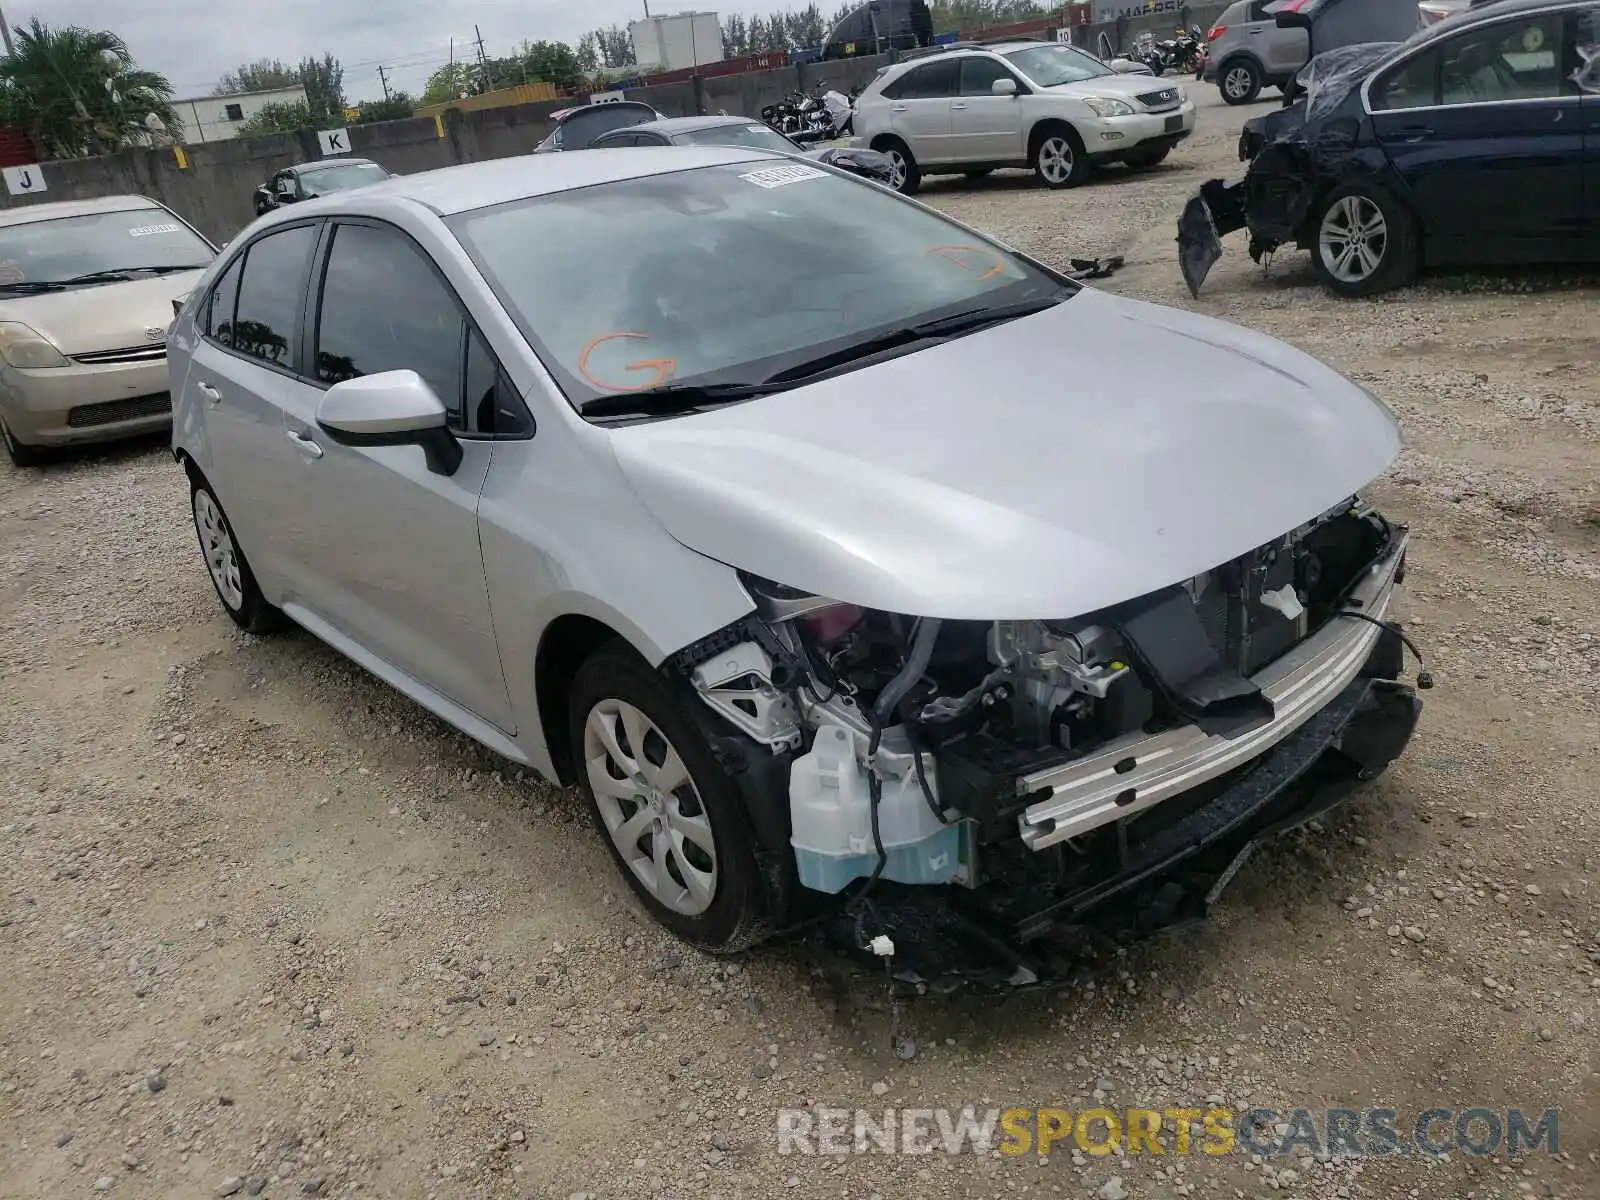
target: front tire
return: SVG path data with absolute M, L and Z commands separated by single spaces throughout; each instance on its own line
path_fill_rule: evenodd
M 257 635 L 273 632 L 287 623 L 283 613 L 265 600 L 219 502 L 207 483 L 191 467 L 191 507 L 205 565 L 223 607 L 235 624 L 245 631 Z
M 1133 169 L 1149 169 L 1159 165 L 1166 160 L 1171 151 L 1172 146 L 1164 146 L 1154 150 L 1136 150 L 1128 154 L 1125 159 L 1126 164 Z
M 915 195 L 920 189 L 922 173 L 908 146 L 897 138 L 884 138 L 872 147 L 889 157 L 891 165 L 891 177 L 889 186 L 898 193 L 909 196 Z
M 752 946 L 769 932 L 753 837 L 735 783 L 719 765 L 701 731 L 667 681 L 622 643 L 615 641 L 597 652 L 579 668 L 570 696 L 569 737 L 578 776 L 596 826 L 628 884 L 652 916 L 683 940 L 712 953 L 733 953 Z
M 25 468 L 37 466 L 43 461 L 44 453 L 40 448 L 18 441 L 5 422 L 3 415 L 0 415 L 0 440 L 11 463 L 18 468 Z
M 1258 98 L 1263 86 L 1263 79 L 1259 68 L 1250 59 L 1242 58 L 1225 64 L 1218 73 L 1218 84 L 1222 99 L 1229 105 L 1242 105 L 1252 103 Z
M 1069 125 L 1054 125 L 1046 127 L 1036 135 L 1033 156 L 1035 170 L 1042 182 L 1051 189 L 1064 189 L 1078 186 L 1088 179 L 1090 164 L 1080 137 Z
M 1311 228 L 1313 265 L 1324 286 L 1342 297 L 1359 298 L 1403 286 L 1415 277 L 1421 264 L 1420 241 L 1413 216 L 1401 201 L 1383 187 L 1365 181 L 1336 186 L 1319 205 Z

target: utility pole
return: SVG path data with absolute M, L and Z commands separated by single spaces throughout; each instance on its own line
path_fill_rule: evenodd
M 390 100 L 390 92 L 386 76 L 385 67 L 380 64 L 377 69 L 385 101 Z
M 475 23 L 474 28 L 479 66 L 482 82 L 482 89 L 485 93 L 491 90 L 491 83 L 480 27 Z

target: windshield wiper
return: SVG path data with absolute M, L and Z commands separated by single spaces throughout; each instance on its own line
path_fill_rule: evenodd
M 38 293 L 64 290 L 65 285 L 59 282 L 51 281 L 17 281 L 6 283 L 0 283 L 0 291 L 9 292 Z
M 781 383 L 680 383 L 667 384 L 641 391 L 601 396 L 582 402 L 578 411 L 585 416 L 604 416 L 642 414 L 669 414 L 695 411 L 707 406 L 755 398 L 784 390 L 788 385 Z
M 163 274 L 202 269 L 209 264 L 174 265 L 170 264 L 114 268 L 90 272 L 53 282 L 62 286 L 103 281 L 127 281 L 137 274 Z
M 697 411 L 705 407 L 766 396 L 794 388 L 832 369 L 889 350 L 926 341 L 943 339 L 1040 312 L 1059 304 L 1072 292 L 1012 303 L 977 308 L 909 326 L 892 329 L 787 368 L 762 381 L 745 383 L 670 383 L 642 391 L 601 396 L 583 402 L 578 409 L 583 416 L 606 416 L 639 414 L 662 415 Z
M 904 346 L 961 335 L 1046 310 L 1062 302 L 1073 293 L 1067 292 L 1046 297 L 967 310 L 944 317 L 886 331 L 787 368 L 770 378 L 767 383 L 798 382 L 849 363 Z

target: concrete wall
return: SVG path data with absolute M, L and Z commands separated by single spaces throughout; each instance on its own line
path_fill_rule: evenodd
M 163 202 L 217 242 L 228 240 L 253 219 L 252 190 L 280 167 L 321 157 L 314 131 L 305 131 L 174 148 L 128 150 L 112 156 L 44 163 L 41 169 L 48 191 L 29 198 L 0 194 L 3 207 L 114 194 L 143 194 Z M 353 154 L 369 158 L 398 173 L 410 174 L 455 164 L 529 153 L 550 130 L 549 112 L 574 104 L 570 98 L 356 126 L 349 130 Z M 777 70 L 697 79 L 629 90 L 626 98 L 644 100 L 668 117 L 719 112 L 757 117 L 764 106 L 818 83 L 844 91 L 867 81 L 889 58 L 873 57 L 812 63 Z M 1142 28 L 1167 38 L 1178 23 L 1208 26 L 1225 6 L 1217 4 L 1179 14 L 1125 18 L 1113 24 L 1082 26 L 1079 44 L 1093 49 L 1095 34 L 1105 28 L 1116 47 L 1127 47 Z

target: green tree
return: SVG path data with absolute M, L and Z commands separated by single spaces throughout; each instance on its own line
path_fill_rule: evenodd
M 375 122 L 408 119 L 415 115 L 416 102 L 405 91 L 396 91 L 387 98 L 381 100 L 361 101 L 355 106 L 361 114 L 355 123 L 362 124 Z
M 341 125 L 346 102 L 343 86 L 343 69 L 338 59 L 328 52 L 320 60 L 311 57 L 303 58 L 298 68 L 299 81 L 306 90 L 306 106 L 318 122 L 337 117 L 333 127 Z
M 293 87 L 302 83 L 297 69 L 288 66 L 280 60 L 264 58 L 244 64 L 222 76 L 211 94 L 218 96 L 253 91 L 272 90 Z
M 428 78 L 422 98 L 422 105 L 435 105 L 476 93 L 478 89 L 476 77 L 478 69 L 463 62 L 454 62 L 435 71 Z
M 627 28 L 615 25 L 594 30 L 601 67 L 611 69 L 633 66 L 636 62 L 632 38 Z
M 598 38 L 593 30 L 581 36 L 575 48 L 576 57 L 580 68 L 586 76 L 593 76 L 601 69 L 601 61 Z
M 35 17 L 27 28 L 14 32 L 14 54 L 0 59 L 0 108 L 10 120 L 25 128 L 41 153 L 52 159 L 113 152 L 155 134 L 177 139 L 183 127 L 172 103 L 173 91 L 165 76 L 137 68 L 125 43 L 115 33 L 74 26 L 53 30 Z
M 306 104 L 298 102 L 272 102 L 265 105 L 239 126 L 238 133 L 242 138 L 282 132 L 290 132 L 315 127 L 314 119 Z

